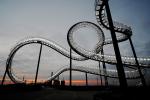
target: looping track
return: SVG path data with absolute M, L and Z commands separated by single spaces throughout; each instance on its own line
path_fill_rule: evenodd
M 72 26 L 68 32 L 67 39 L 70 46 L 77 54 L 72 54 L 72 58 L 73 60 L 82 61 L 90 59 L 103 62 L 110 64 L 117 64 L 115 56 L 107 55 L 103 55 L 99 54 L 103 47 L 104 46 L 108 44 L 112 44 L 112 40 L 110 39 L 105 39 L 105 37 L 103 32 L 99 26 L 95 24 L 90 22 L 84 21 L 85 22 L 80 22 Z M 36 43 L 44 45 L 50 48 L 55 50 L 59 53 L 69 58 L 70 58 L 70 54 L 68 50 L 62 47 L 56 43 L 52 41 L 46 39 L 40 38 L 30 38 L 23 40 L 16 44 L 17 45 L 13 48 L 12 49 L 8 57 L 7 61 L 6 66 L 8 69 L 8 74 L 11 80 L 16 83 L 24 82 L 15 76 L 13 73 L 11 63 L 12 65 L 13 58 L 16 52 L 22 47 L 26 45 Z M 73 37 L 73 33 L 80 28 L 82 28 L 83 27 L 89 27 L 95 30 L 98 35 L 99 41 L 95 46 L 96 47 L 92 50 L 94 51 L 88 51 L 83 48 L 82 48 L 75 42 L 74 41 Z M 98 23 L 103 27 L 107 29 L 109 29 L 109 27 L 107 17 L 105 12 L 105 8 L 103 0 L 96 0 L 95 5 L 96 18 Z M 139 78 L 139 74 L 136 66 L 135 59 L 136 58 L 130 57 L 122 56 L 122 60 L 124 65 L 125 66 L 133 69 L 131 70 L 125 71 L 126 77 L 128 79 L 130 79 Z M 90 73 L 93 74 L 101 75 L 113 78 L 117 78 L 117 70 L 113 70 L 107 69 L 106 71 L 101 69 L 101 73 L 97 70 L 99 69 L 94 69 L 81 66 L 73 66 L 72 70 Z M 128 26 L 114 21 L 114 27 L 115 31 L 121 33 L 121 35 L 117 37 L 118 42 L 122 42 L 126 40 L 128 40 L 129 37 L 132 36 L 132 32 L 131 27 Z M 149 68 L 150 66 L 150 58 L 145 58 L 139 57 L 141 58 L 137 58 L 139 62 L 139 65 L 143 68 Z M 61 70 L 57 71 L 53 76 L 48 79 L 48 80 L 52 80 L 65 71 L 70 70 L 68 66 L 64 66 Z M 143 75 L 144 73 L 144 69 L 142 69 Z

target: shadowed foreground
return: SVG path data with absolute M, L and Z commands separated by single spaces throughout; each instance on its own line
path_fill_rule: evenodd
M 97 91 L 86 90 L 88 91 L 82 90 L 83 91 L 75 90 L 71 90 L 67 89 L 67 90 L 62 89 L 48 88 L 38 88 L 40 87 L 32 88 L 34 87 L 23 90 L 17 89 L 16 91 L 16 89 L 9 91 L 9 88 L 8 91 L 4 90 L 5 91 L 0 93 L 0 97 L 4 99 L 0 99 L 3 100 L 13 100 L 11 99 L 16 100 L 62 100 L 60 99 L 65 100 L 93 100 L 93 96 L 96 92 Z
M 66 87 L 68 86 L 58 87 L 58 86 L 54 88 L 46 87 L 39 85 L 35 86 L 19 85 L 13 85 L 9 86 L 6 86 L 0 87 L 0 100 L 38 100 L 140 100 L 149 99 L 150 87 L 145 88 L 141 87 L 130 87 L 122 91 L 117 87 L 104 87 L 92 86 L 90 87 L 80 86 Z

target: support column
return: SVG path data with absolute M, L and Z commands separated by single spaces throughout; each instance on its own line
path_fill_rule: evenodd
M 127 86 L 127 80 L 126 79 L 124 70 L 121 57 L 119 48 L 116 36 L 115 32 L 112 18 L 109 6 L 108 1 L 109 0 L 104 0 L 106 9 L 107 16 L 109 24 L 111 35 L 113 43 L 115 54 L 117 62 L 116 67 L 117 67 L 118 75 L 121 89 L 122 88 L 126 88 Z
M 86 79 L 86 86 L 88 86 L 88 80 L 87 73 L 85 73 Z
M 72 49 L 70 47 L 70 86 L 72 86 Z
M 100 74 L 99 77 L 100 75 L 101 85 L 104 85 L 102 83 L 102 79 L 100 67 L 100 60 L 99 62 L 99 72 Z
M 105 85 L 108 86 L 108 80 L 106 75 L 107 75 L 106 69 L 106 65 L 105 62 L 102 62 L 104 72 L 105 76 L 104 77 L 105 81 Z M 104 55 L 104 51 L 102 47 L 102 49 L 101 54 Z
M 129 37 L 129 40 L 132 50 L 135 60 L 136 63 L 138 68 L 138 71 L 140 75 L 142 84 L 144 85 L 142 86 L 146 86 L 146 82 L 144 77 L 141 71 L 141 68 L 137 59 L 137 56 L 132 42 L 131 37 Z
M 2 85 L 3 85 L 5 80 L 8 68 L 7 65 L 3 76 L 3 78 L 1 84 Z
M 41 43 L 40 49 L 38 61 L 36 73 L 35 80 L 35 86 L 37 82 L 38 73 L 39 67 L 41 56 L 42 49 L 42 45 Z

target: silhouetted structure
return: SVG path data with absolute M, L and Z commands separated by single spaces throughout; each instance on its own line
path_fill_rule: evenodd
M 65 86 L 65 81 L 63 80 L 61 80 L 61 86 Z
M 6 75 L 7 74 L 14 83 L 24 83 L 24 80 L 20 80 L 20 79 L 16 77 L 12 70 L 12 65 L 13 59 L 17 51 L 21 48 L 26 45 L 33 44 L 39 44 L 41 45 L 39 55 L 36 73 L 35 80 L 35 84 L 37 83 L 38 73 L 41 55 L 42 49 L 42 45 L 46 46 L 69 58 L 70 62 L 70 66 L 65 66 L 55 73 L 45 81 L 51 82 L 56 86 L 61 84 L 59 80 L 55 79 L 62 73 L 69 70 L 70 72 L 69 76 L 70 80 L 69 82 L 71 87 L 72 85 L 72 71 L 78 71 L 86 73 L 86 84 L 88 84 L 87 81 L 87 73 L 93 74 L 99 76 L 104 76 L 105 80 L 105 84 L 108 85 L 107 77 L 119 79 L 120 85 L 123 89 L 127 87 L 127 83 L 126 79 L 137 79 L 141 78 L 141 81 L 145 87 L 146 83 L 143 74 L 144 73 L 143 68 L 148 67 L 150 67 L 150 58 L 137 58 L 131 39 L 132 31 L 130 27 L 128 26 L 112 20 L 111 14 L 108 2 L 108 0 L 96 0 L 95 6 L 96 18 L 98 23 L 105 28 L 110 30 L 112 38 L 113 39 L 109 39 L 105 40 L 105 36 L 102 30 L 99 26 L 94 23 L 86 21 L 76 23 L 68 30 L 67 39 L 68 43 L 70 47 L 70 51 L 66 50 L 66 49 L 58 45 L 54 42 L 46 39 L 33 37 L 35 38 L 28 38 L 23 40 L 16 44 L 16 45 L 11 51 L 7 59 L 6 65 L 6 69 L 3 77 L 2 84 L 3 85 Z M 93 51 L 89 52 L 89 51 L 82 48 L 74 41 L 73 34 L 80 28 L 82 28 L 85 27 L 95 30 L 98 36 L 98 42 L 94 47 Z M 122 42 L 129 39 L 130 44 L 133 52 L 134 57 L 129 57 L 123 56 L 121 57 L 119 48 L 118 43 L 118 42 Z M 100 62 L 99 63 L 99 69 L 90 68 L 81 66 L 78 66 L 72 65 L 72 60 L 83 61 L 89 59 Z M 103 47 L 108 44 L 113 44 L 115 53 L 115 56 L 109 55 L 105 55 L 103 49 Z M 107 69 L 105 63 L 112 64 L 116 64 L 117 70 L 113 70 Z M 124 67 L 132 68 L 132 70 L 130 70 L 124 71 Z M 122 34 L 118 37 L 116 37 L 116 32 L 118 32 Z M 103 65 L 103 69 L 101 68 L 100 67 L 100 63 L 101 61 Z M 76 52 L 77 54 L 73 53 L 72 50 Z M 102 77 L 101 78 L 100 77 L 102 83 Z M 54 82 L 51 81 L 54 80 Z
M 38 61 L 36 73 L 35 80 L 35 86 L 37 82 L 38 73 L 39 67 L 41 56 L 42 49 L 42 45 L 41 43 L 40 49 Z
M 117 67 L 118 75 L 120 83 L 120 86 L 124 88 L 125 87 L 127 87 L 127 82 L 125 76 L 124 70 L 121 57 L 119 48 L 116 36 L 113 23 L 110 10 L 108 2 L 108 0 L 104 0 L 104 3 L 106 8 L 106 12 L 108 17 L 106 18 L 108 18 L 109 26 L 112 38 L 114 49 L 117 62 L 116 67 Z
M 105 82 L 105 86 L 108 86 L 108 84 L 107 74 L 106 69 L 107 71 L 106 67 L 105 62 L 102 62 L 102 64 L 104 71 L 105 75 L 104 78 Z M 101 54 L 104 55 L 104 51 L 102 47 Z
M 101 85 L 103 85 L 102 82 L 103 80 L 101 74 L 100 77 Z M 100 62 L 98 62 L 99 64 L 99 73 L 101 73 L 101 71 L 100 68 L 101 70 L 100 66 Z
M 88 78 L 87 73 L 85 73 L 86 81 L 86 86 L 88 86 Z
M 53 82 L 53 86 L 60 86 L 60 81 L 58 80 L 54 80 Z
M 70 47 L 70 86 L 72 86 L 72 49 Z
M 137 65 L 139 74 L 140 74 L 141 80 L 143 86 L 146 86 L 146 82 L 141 70 L 141 68 L 137 59 L 136 53 L 132 42 L 131 37 L 129 37 L 129 41 L 131 46 L 131 50 L 132 49 L 135 60 L 135 61 Z

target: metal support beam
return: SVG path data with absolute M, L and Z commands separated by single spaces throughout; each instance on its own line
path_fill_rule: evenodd
M 72 49 L 70 47 L 70 86 L 72 86 Z
M 141 68 L 137 59 L 137 57 L 134 47 L 133 43 L 131 39 L 131 37 L 129 37 L 129 40 L 132 50 L 135 60 L 136 63 L 138 68 L 138 71 L 140 75 L 141 81 L 144 87 L 145 85 L 146 87 L 146 82 L 144 77 L 141 71 Z
M 103 67 L 105 76 L 104 77 L 105 81 L 105 85 L 108 86 L 108 81 L 107 77 L 106 66 L 105 62 L 102 62 Z M 102 47 L 101 54 L 104 55 L 104 51 Z
M 35 80 L 35 86 L 37 82 L 38 73 L 39 67 L 41 56 L 42 49 L 42 45 L 41 43 L 40 49 L 38 61 L 36 73 Z
M 1 84 L 2 85 L 3 85 L 5 80 L 8 68 L 7 65 L 3 76 L 3 78 Z
M 97 87 L 98 85 L 98 76 L 97 78 Z
M 86 79 L 86 86 L 88 86 L 88 80 L 87 73 L 85 73 Z
M 116 67 L 117 67 L 118 75 L 121 89 L 122 88 L 126 88 L 127 86 L 127 81 L 125 77 L 125 74 L 123 66 L 121 57 L 119 48 L 116 36 L 115 32 L 112 18 L 109 6 L 108 1 L 109 0 L 104 0 L 105 2 L 105 6 L 108 20 L 111 34 L 112 39 L 115 53 L 116 58 L 117 62 Z
M 100 74 L 99 77 L 100 75 L 101 85 L 103 85 L 102 80 L 101 72 L 100 67 L 100 60 L 99 62 L 99 72 Z

